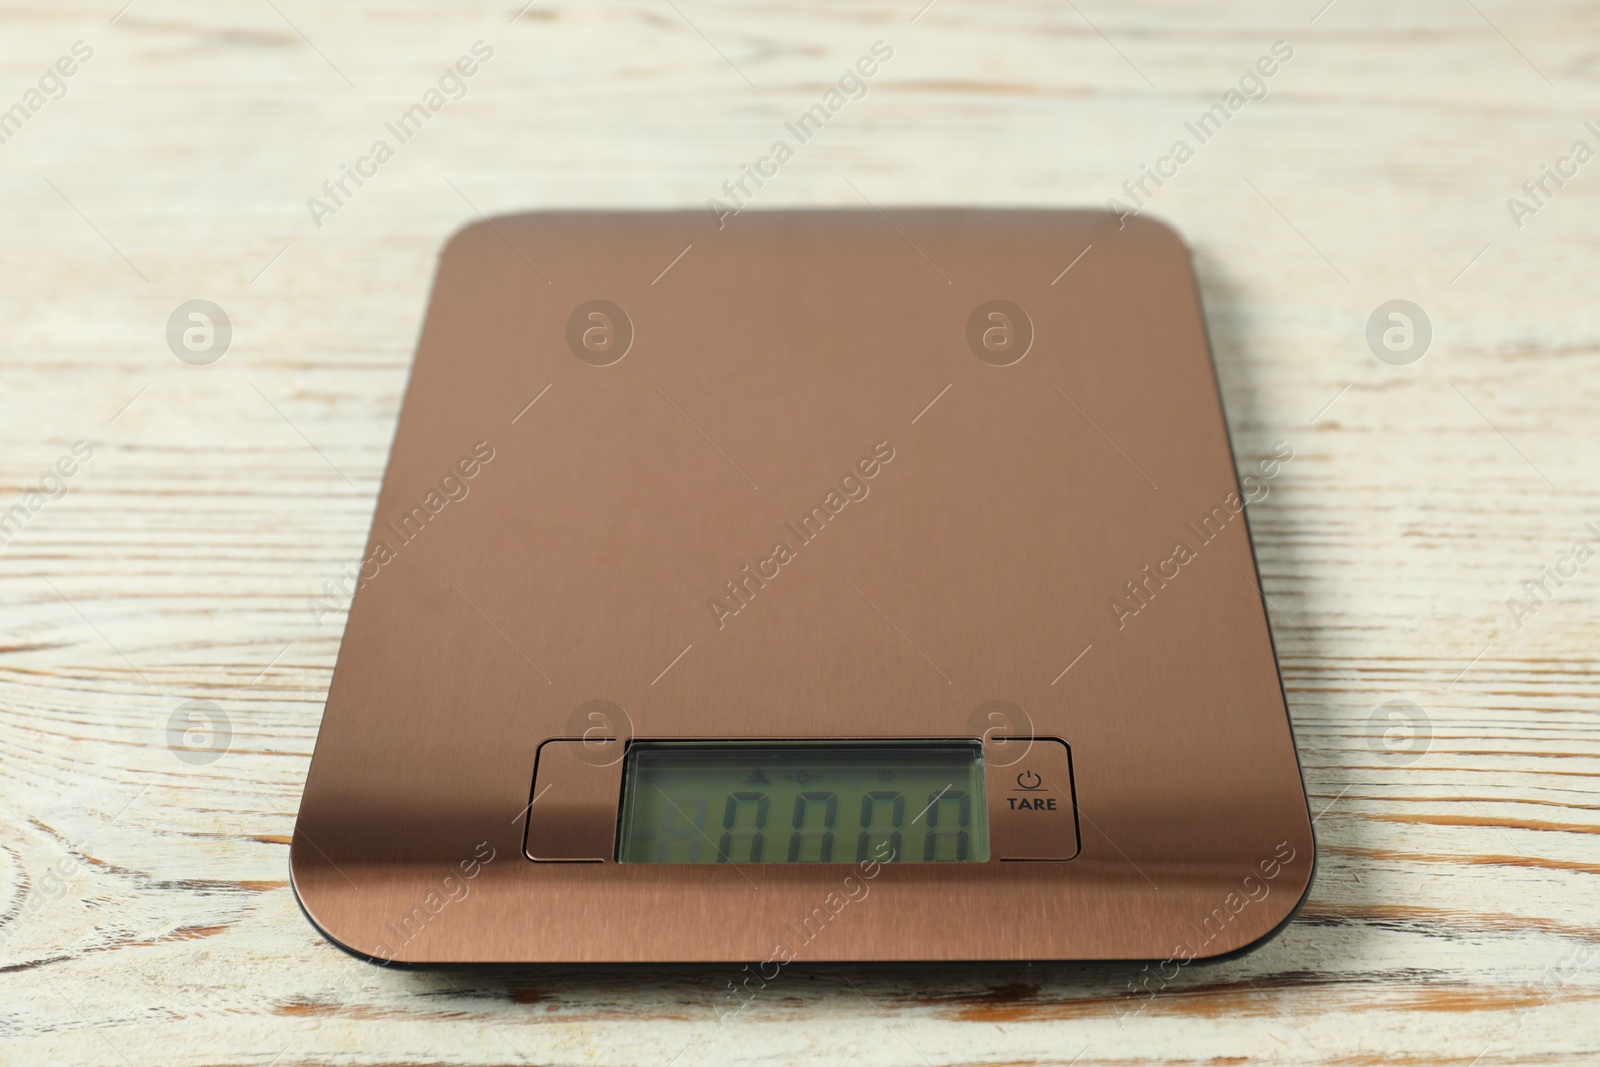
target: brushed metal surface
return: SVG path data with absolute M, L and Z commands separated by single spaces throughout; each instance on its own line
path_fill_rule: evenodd
M 568 213 L 508 217 L 463 229 L 444 250 L 290 849 L 293 886 L 324 934 L 358 953 L 405 962 L 547 962 L 1201 958 L 1240 949 L 1270 934 L 1301 900 L 1312 875 L 1312 832 L 1187 250 L 1169 228 L 1083 211 L 745 212 L 719 230 L 709 213 Z M 1000 722 L 1011 733 L 1058 737 L 1070 743 L 1082 842 L 1070 863 L 694 866 L 532 863 L 523 855 L 524 819 L 539 744 L 556 737 L 777 738 L 982 736 Z M 471 871 L 466 890 L 440 898 L 438 885 Z

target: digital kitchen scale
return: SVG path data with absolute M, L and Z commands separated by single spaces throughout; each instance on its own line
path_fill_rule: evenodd
M 292 884 L 309 919 L 336 944 L 374 960 L 407 963 L 567 963 L 1195 959 L 1234 953 L 1271 937 L 1302 901 L 1313 874 L 1313 834 L 1188 251 L 1172 230 L 1148 220 L 1074 211 L 865 210 L 816 212 L 554 213 L 497 218 L 462 230 L 445 248 L 349 616 L 291 848 Z

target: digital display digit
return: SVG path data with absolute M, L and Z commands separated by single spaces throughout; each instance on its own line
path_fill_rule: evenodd
M 839 742 L 833 743 L 657 742 L 633 744 L 625 761 L 618 861 L 624 863 L 731 863 L 983 862 L 989 854 L 981 745 L 975 742 Z

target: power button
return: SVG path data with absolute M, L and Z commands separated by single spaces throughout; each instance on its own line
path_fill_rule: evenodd
M 990 823 L 991 857 L 1000 860 L 1069 860 L 1077 854 L 1079 845 L 1074 807 L 1069 749 L 1058 739 L 1010 739 L 986 757 L 986 792 Z

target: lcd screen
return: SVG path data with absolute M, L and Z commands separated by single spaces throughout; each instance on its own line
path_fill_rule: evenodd
M 618 860 L 623 863 L 732 863 L 983 862 L 989 855 L 981 744 L 961 742 L 657 742 L 633 744 L 625 762 Z

